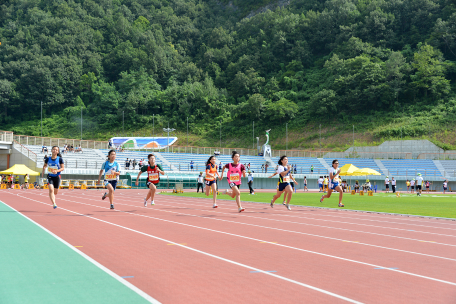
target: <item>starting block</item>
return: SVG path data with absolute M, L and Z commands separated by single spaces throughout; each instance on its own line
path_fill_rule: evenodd
M 86 190 L 87 188 L 86 184 L 82 184 L 81 186 L 81 190 Z
M 49 189 L 49 185 L 48 184 L 44 184 L 43 189 Z
M 73 184 L 69 184 L 69 188 L 70 190 L 74 190 L 74 185 Z
M 368 196 L 373 196 L 373 191 L 368 191 Z
M 20 185 L 18 184 L 14 184 L 14 189 L 21 189 Z
M 28 189 L 34 189 L 34 185 L 33 184 L 29 184 L 28 187 Z
M 351 195 L 355 195 L 356 194 L 355 190 L 351 190 Z
M 0 187 L 0 189 L 7 189 L 7 185 L 5 184 L 1 184 Z
M 360 192 L 360 196 L 364 196 L 364 191 L 362 189 Z

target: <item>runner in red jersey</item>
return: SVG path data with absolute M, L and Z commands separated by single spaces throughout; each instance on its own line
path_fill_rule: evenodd
M 157 189 L 155 184 L 158 184 L 160 180 L 159 174 L 165 175 L 165 173 L 162 168 L 160 164 L 155 164 L 155 156 L 152 154 L 148 154 L 149 165 L 143 166 L 140 171 L 137 177 L 136 182 L 136 186 L 138 186 L 140 176 L 143 172 L 147 172 L 148 176 L 147 183 L 146 181 L 146 186 L 149 190 L 147 195 L 144 201 L 144 206 L 147 206 L 147 202 L 150 197 L 151 199 L 151 205 L 155 205 L 154 201 L 154 197 Z
M 241 212 L 245 210 L 241 205 L 240 195 L 241 175 L 245 178 L 246 176 L 245 166 L 239 163 L 240 159 L 239 153 L 233 150 L 232 155 L 233 163 L 226 164 L 219 179 L 222 180 L 225 169 L 228 169 L 227 176 L 229 186 L 232 190 L 225 190 L 224 194 L 231 196 L 232 198 L 236 198 L 236 202 L 238 206 L 238 211 Z

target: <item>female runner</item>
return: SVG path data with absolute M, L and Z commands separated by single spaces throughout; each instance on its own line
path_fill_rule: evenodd
M 161 165 L 156 163 L 156 159 L 154 154 L 149 154 L 148 157 L 149 165 L 143 166 L 138 174 L 136 181 L 136 186 L 138 186 L 140 176 L 142 173 L 147 171 L 148 175 L 148 180 L 147 178 L 146 186 L 149 190 L 147 195 L 144 201 L 144 206 L 147 207 L 147 202 L 150 197 L 151 201 L 151 205 L 155 205 L 154 201 L 154 197 L 157 189 L 156 186 L 160 181 L 159 174 L 166 175 Z
M 120 168 L 119 164 L 115 161 L 116 155 L 115 149 L 108 152 L 108 159 L 102 166 L 100 171 L 98 180 L 97 184 L 99 184 L 102 176 L 103 172 L 105 173 L 104 178 L 104 186 L 108 189 L 109 193 L 105 192 L 102 198 L 103 201 L 107 197 L 109 197 L 110 205 L 110 209 L 114 209 L 113 200 L 113 194 L 116 188 L 118 177 L 120 174 Z
M 287 156 L 283 155 L 279 160 L 278 163 L 279 165 L 277 170 L 277 174 L 279 174 L 279 186 L 278 190 L 276 194 L 271 201 L 270 206 L 272 207 L 274 206 L 274 202 L 279 198 L 284 190 L 287 195 L 287 204 L 283 204 L 288 208 L 286 209 L 291 210 L 289 203 L 290 203 L 293 192 L 293 190 L 290 184 L 290 173 L 292 169 L 290 165 L 288 165 L 288 160 Z
M 332 164 L 332 168 L 329 170 L 330 172 L 328 187 L 328 191 L 327 195 L 322 195 L 320 202 L 323 202 L 324 198 L 328 198 L 330 197 L 333 190 L 337 190 L 339 193 L 339 207 L 345 207 L 342 203 L 343 191 L 340 185 L 339 184 L 340 181 L 339 176 L 340 170 L 338 167 L 339 163 L 338 160 L 333 160 Z
M 217 198 L 217 187 L 216 180 L 219 175 L 217 171 L 217 167 L 216 163 L 217 161 L 215 156 L 211 156 L 206 163 L 206 175 L 205 180 L 206 186 L 205 193 L 208 197 L 210 193 L 210 189 L 212 189 L 213 195 L 213 208 L 217 208 L 218 206 L 216 202 Z
M 53 204 L 53 208 L 56 209 L 57 207 L 55 200 L 55 197 L 58 193 L 61 181 L 60 176 L 61 173 L 64 169 L 64 162 L 59 152 L 59 146 L 53 146 L 51 152 L 52 153 L 51 157 L 45 159 L 45 163 L 43 167 L 42 174 L 44 178 L 44 174 L 45 170 L 48 166 L 48 173 L 47 177 L 49 190 L 49 196 Z
M 231 190 L 225 190 L 224 194 L 226 194 L 233 198 L 236 198 L 236 202 L 238 207 L 238 211 L 241 212 L 245 210 L 241 205 L 240 195 L 241 195 L 239 188 L 241 184 L 241 173 L 245 179 L 246 175 L 245 166 L 239 163 L 240 159 L 239 153 L 233 150 L 232 157 L 233 163 L 226 164 L 223 169 L 219 180 L 222 180 L 225 169 L 228 169 L 227 176 L 228 183 Z

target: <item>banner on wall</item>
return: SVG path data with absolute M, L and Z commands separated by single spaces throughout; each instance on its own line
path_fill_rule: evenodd
M 111 141 L 114 147 L 122 146 L 126 149 L 163 149 L 168 147 L 168 140 L 170 146 L 177 141 L 178 137 L 118 137 L 112 137 Z

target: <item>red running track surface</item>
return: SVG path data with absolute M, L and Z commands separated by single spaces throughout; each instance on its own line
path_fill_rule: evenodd
M 344 303 L 456 303 L 456 223 L 449 221 L 347 212 L 301 207 L 294 207 L 291 212 L 279 204 L 272 209 L 267 204 L 243 203 L 246 211 L 239 214 L 234 202 L 219 200 L 219 208 L 211 209 L 213 200 L 157 195 L 155 199 L 156 205 L 144 207 L 143 200 L 147 190 L 117 190 L 115 194 L 115 210 L 110 210 L 108 199 L 101 201 L 102 191 L 61 190 L 57 198 L 58 209 L 53 210 L 45 189 L 24 191 L 2 190 L 0 196 L 2 201 L 57 235 L 80 250 L 120 276 L 135 276 L 127 280 L 162 303 Z

